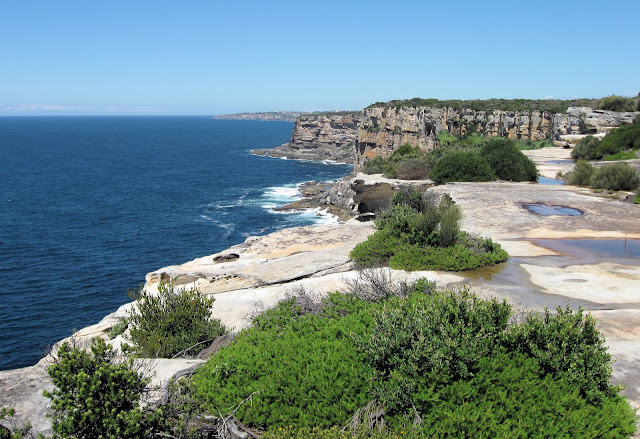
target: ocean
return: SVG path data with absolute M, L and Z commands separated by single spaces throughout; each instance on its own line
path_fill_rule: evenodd
M 0 117 L 0 321 L 0 371 L 35 364 L 49 346 L 80 328 L 93 324 L 129 300 L 126 291 L 143 283 L 146 272 L 218 252 L 243 241 L 249 236 L 265 234 L 288 227 L 335 221 L 332 216 L 319 216 L 313 211 L 285 213 L 273 209 L 299 197 L 297 185 L 310 180 L 331 181 L 349 174 L 351 165 L 252 156 L 251 149 L 275 147 L 289 140 L 294 123 L 279 122 L 216 120 L 211 117 Z

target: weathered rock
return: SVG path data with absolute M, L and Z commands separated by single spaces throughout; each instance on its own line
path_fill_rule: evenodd
M 358 125 L 356 145 L 356 169 L 360 168 L 366 160 L 378 156 L 388 157 L 395 149 L 405 143 L 420 147 L 423 151 L 428 152 L 438 146 L 437 135 L 440 131 L 445 130 L 458 135 L 473 131 L 492 137 L 507 137 L 511 139 L 540 140 L 547 138 L 558 138 L 562 135 L 574 135 L 598 133 L 605 133 L 612 129 L 631 122 L 640 112 L 622 113 L 585 108 L 569 108 L 568 113 L 552 113 L 536 111 L 506 111 L 500 110 L 478 111 L 467 109 L 419 107 L 375 107 L 365 109 Z
M 213 258 L 214 262 L 218 263 L 235 261 L 235 260 L 239 259 L 240 256 L 236 253 L 226 253 L 228 254 L 223 254 L 216 256 Z
M 310 115 L 299 116 L 296 120 L 290 142 L 270 150 L 256 150 L 254 153 L 276 157 L 284 157 L 292 159 L 325 160 L 333 160 L 352 164 L 354 160 L 354 148 L 356 137 L 356 127 L 359 121 L 359 111 L 348 115 L 338 114 Z

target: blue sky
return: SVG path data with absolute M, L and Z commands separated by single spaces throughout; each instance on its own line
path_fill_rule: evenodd
M 376 101 L 407 98 L 545 98 L 600 97 L 612 94 L 636 95 L 640 90 L 640 66 L 638 24 L 640 1 L 628 1 L 436 1 L 156 1 L 22 1 L 0 0 L 0 115 L 49 114 L 217 114 L 246 111 L 360 109 Z

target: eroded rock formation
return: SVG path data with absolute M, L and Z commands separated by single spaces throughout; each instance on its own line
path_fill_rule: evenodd
M 386 157 L 402 144 L 408 143 L 428 152 L 438 146 L 437 134 L 444 129 L 454 134 L 464 134 L 471 131 L 490 136 L 501 136 L 513 139 L 535 140 L 570 135 L 605 133 L 624 124 L 630 124 L 639 112 L 629 112 L 625 113 L 591 109 L 587 107 L 570 107 L 567 113 L 553 113 L 537 111 L 507 111 L 501 110 L 479 111 L 463 109 L 424 107 L 377 107 L 350 114 L 302 115 L 296 119 L 290 142 L 270 150 L 257 150 L 253 152 L 279 157 L 319 160 L 336 160 L 355 164 L 357 169 L 368 159 L 380 155 Z
M 479 111 L 463 109 L 420 107 L 378 107 L 365 109 L 356 133 L 356 169 L 369 159 L 379 155 L 387 157 L 398 147 L 406 142 L 428 152 L 438 146 L 437 134 L 443 129 L 457 135 L 474 132 L 492 137 L 499 136 L 512 139 L 539 140 L 570 134 L 586 134 L 607 132 L 624 124 L 630 124 L 639 112 L 620 113 L 583 107 L 569 108 L 568 113 L 552 113 L 537 111 L 505 111 L 501 110 Z
M 357 126 L 360 120 L 360 113 L 344 114 L 304 115 L 296 119 L 290 142 L 270 150 L 254 150 L 255 153 L 268 155 L 276 157 L 284 157 L 296 159 L 325 160 L 332 160 L 350 163 L 354 163 L 354 158 Z

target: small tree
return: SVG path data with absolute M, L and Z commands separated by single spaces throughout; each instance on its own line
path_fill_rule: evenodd
M 149 381 L 132 368 L 132 360 L 119 361 L 114 352 L 103 339 L 93 339 L 89 352 L 65 341 L 57 353 L 57 360 L 47 370 L 56 389 L 50 392 L 44 391 L 44 395 L 52 399 L 51 407 L 54 433 L 60 437 L 79 438 L 141 438 L 152 437 L 154 430 L 154 412 L 146 412 L 139 408 L 140 397 Z
M 128 319 L 130 326 L 130 338 L 134 345 L 134 352 L 138 355 L 144 357 L 159 357 L 168 358 L 177 354 L 189 352 L 196 353 L 205 348 L 206 342 L 226 333 L 226 329 L 219 320 L 211 318 L 211 310 L 214 300 L 201 294 L 197 288 L 182 290 L 176 288 L 171 284 L 163 284 L 158 286 L 158 295 L 154 295 L 142 289 L 134 290 L 129 292 L 130 297 L 138 301 L 136 307 L 132 310 Z

